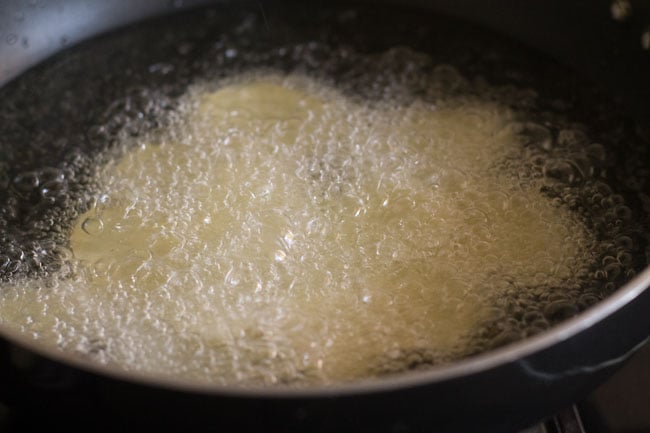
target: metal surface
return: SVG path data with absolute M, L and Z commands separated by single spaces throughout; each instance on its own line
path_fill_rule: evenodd
M 650 432 L 650 345 L 646 345 L 620 370 L 611 377 L 585 400 L 578 405 L 583 417 L 586 433 L 615 433 Z
M 191 0 L 170 2 L 158 0 L 140 0 L 136 2 L 68 0 L 29 1 L 23 0 L 7 0 L 0 3 L 0 51 L 2 58 L 0 65 L 0 87 L 4 84 L 27 69 L 53 54 L 85 39 L 144 19 L 210 3 L 208 0 Z
M 554 426 L 558 433 L 586 433 L 584 427 L 581 417 L 576 407 L 574 405 L 570 408 L 562 411 L 555 416 L 553 420 Z
M 75 386 L 93 399 L 92 408 L 114 416 L 133 415 L 133 429 L 147 425 L 197 427 L 211 421 L 243 431 L 421 431 L 434 421 L 441 431 L 472 431 L 479 425 L 484 432 L 524 427 L 584 396 L 634 352 L 650 336 L 650 268 L 604 302 L 544 334 L 462 362 L 424 372 L 414 372 L 384 379 L 331 387 L 300 390 L 221 387 L 112 370 L 38 345 L 4 328 L 0 333 L 13 343 L 30 350 L 26 352 L 7 343 L 0 359 L 0 385 L 12 403 L 42 395 L 56 409 L 56 396 Z M 641 120 L 650 113 L 650 60 L 639 44 L 632 45 L 633 32 L 612 21 L 607 3 L 548 1 L 523 2 L 503 0 L 480 6 L 478 2 L 442 0 L 435 2 L 417 2 L 500 30 L 582 70 L 626 98 Z M 195 6 L 205 1 L 186 2 L 73 0 L 36 3 L 11 1 L 0 4 L 0 83 L 7 81 L 57 51 L 93 35 L 149 17 Z

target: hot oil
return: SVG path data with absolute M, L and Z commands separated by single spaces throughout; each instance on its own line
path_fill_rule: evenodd
M 593 137 L 588 125 L 571 121 L 564 100 L 545 100 L 533 87 L 490 84 L 479 71 L 458 72 L 460 68 L 413 49 L 392 47 L 367 53 L 336 41 L 284 42 L 280 47 L 252 47 L 244 41 L 255 28 L 255 20 L 247 15 L 233 31 L 211 43 L 170 42 L 177 54 L 146 64 L 145 73 L 162 79 L 155 89 L 128 88 L 127 95 L 110 103 L 90 131 L 100 152 L 82 150 L 53 169 L 26 170 L 8 177 L 5 194 L 21 204 L 27 213 L 35 201 L 47 217 L 33 217 L 36 229 L 29 249 L 18 223 L 6 217 L 17 252 L 10 258 L 0 304 L 2 322 L 57 347 L 121 368 L 225 384 L 285 384 L 336 383 L 450 361 L 537 333 L 599 301 L 646 263 L 638 261 L 643 220 L 637 216 L 635 197 L 607 176 L 612 152 Z M 631 170 L 627 183 L 644 184 L 643 172 Z M 357 18 L 352 10 L 337 15 L 344 27 Z M 204 46 L 202 57 L 184 60 L 198 46 Z M 620 132 L 599 135 L 618 144 Z

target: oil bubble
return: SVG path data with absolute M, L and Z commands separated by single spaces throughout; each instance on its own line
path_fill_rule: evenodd
M 24 172 L 17 175 L 13 180 L 13 184 L 16 189 L 22 192 L 30 192 L 39 186 L 40 180 L 37 172 Z
M 588 142 L 589 140 L 587 136 L 583 131 L 576 129 L 564 129 L 559 132 L 557 140 L 559 145 L 564 146 L 570 147 L 575 146 L 581 146 Z
M 543 166 L 543 174 L 548 178 L 560 182 L 567 184 L 573 184 L 577 179 L 576 173 L 574 168 L 569 162 L 565 161 L 552 161 Z
M 173 71 L 174 71 L 174 67 L 172 64 L 168 63 L 154 63 L 156 64 L 152 64 L 148 67 L 148 71 L 153 74 L 167 75 Z
M 550 150 L 553 145 L 553 138 L 549 129 L 542 125 L 530 122 L 526 122 L 518 128 L 518 132 L 521 137 L 523 146 L 534 146 L 546 150 Z
M 557 301 L 552 303 L 545 307 L 544 312 L 544 317 L 550 321 L 557 322 L 555 321 L 566 319 L 574 316 L 577 312 L 575 305 L 564 301 Z
M 103 220 L 99 218 L 86 218 L 82 224 L 82 228 L 85 233 L 89 235 L 94 236 L 103 232 L 104 226 Z

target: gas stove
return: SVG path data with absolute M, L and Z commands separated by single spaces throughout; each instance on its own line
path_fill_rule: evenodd
M 647 345 L 630 359 L 623 369 L 619 371 L 583 401 L 555 415 L 543 423 L 521 433 L 650 433 L 650 345 Z
M 631 358 L 625 366 L 584 400 L 554 415 L 543 422 L 518 433 L 650 433 L 650 345 L 647 345 Z M 12 433 L 31 431 L 35 428 L 47 429 L 51 422 L 49 418 L 53 413 L 46 408 L 38 407 L 43 403 L 34 404 L 35 407 L 21 407 L 9 406 L 0 399 L 0 433 Z M 87 432 L 104 431 L 100 423 L 95 426 L 89 425 Z M 65 397 L 74 404 L 75 399 L 68 392 Z M 127 428 L 130 422 L 126 418 L 121 424 Z M 67 411 L 68 416 L 74 413 L 74 406 Z
M 583 402 L 578 407 L 585 429 L 585 433 L 650 433 L 650 345 L 646 345 L 618 372 Z

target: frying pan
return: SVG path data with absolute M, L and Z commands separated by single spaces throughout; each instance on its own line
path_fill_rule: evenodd
M 106 430 L 156 428 L 165 430 L 206 428 L 235 431 L 332 432 L 510 431 L 527 426 L 585 396 L 617 368 L 650 337 L 650 268 L 645 269 L 611 296 L 585 312 L 537 336 L 453 364 L 367 382 L 306 389 L 278 389 L 223 387 L 189 383 L 173 378 L 155 378 L 111 369 L 41 346 L 11 330 L 0 328 L 0 402 L 21 408 L 28 401 L 39 416 L 55 415 L 52 427 L 60 423 L 68 428 Z M 465 0 L 412 0 L 410 5 L 462 18 L 504 34 L 553 57 L 618 96 L 633 115 L 641 133 L 650 125 L 650 53 L 642 48 L 641 35 L 650 23 L 650 12 L 644 2 L 631 3 L 632 13 L 624 24 L 613 19 L 609 2 L 587 0 L 495 0 L 488 2 Z M 10 81 L 53 54 L 92 36 L 149 18 L 201 6 L 208 1 L 57 0 L 45 2 L 11 0 L 0 3 L 0 86 Z M 264 1 L 253 5 L 264 9 Z

